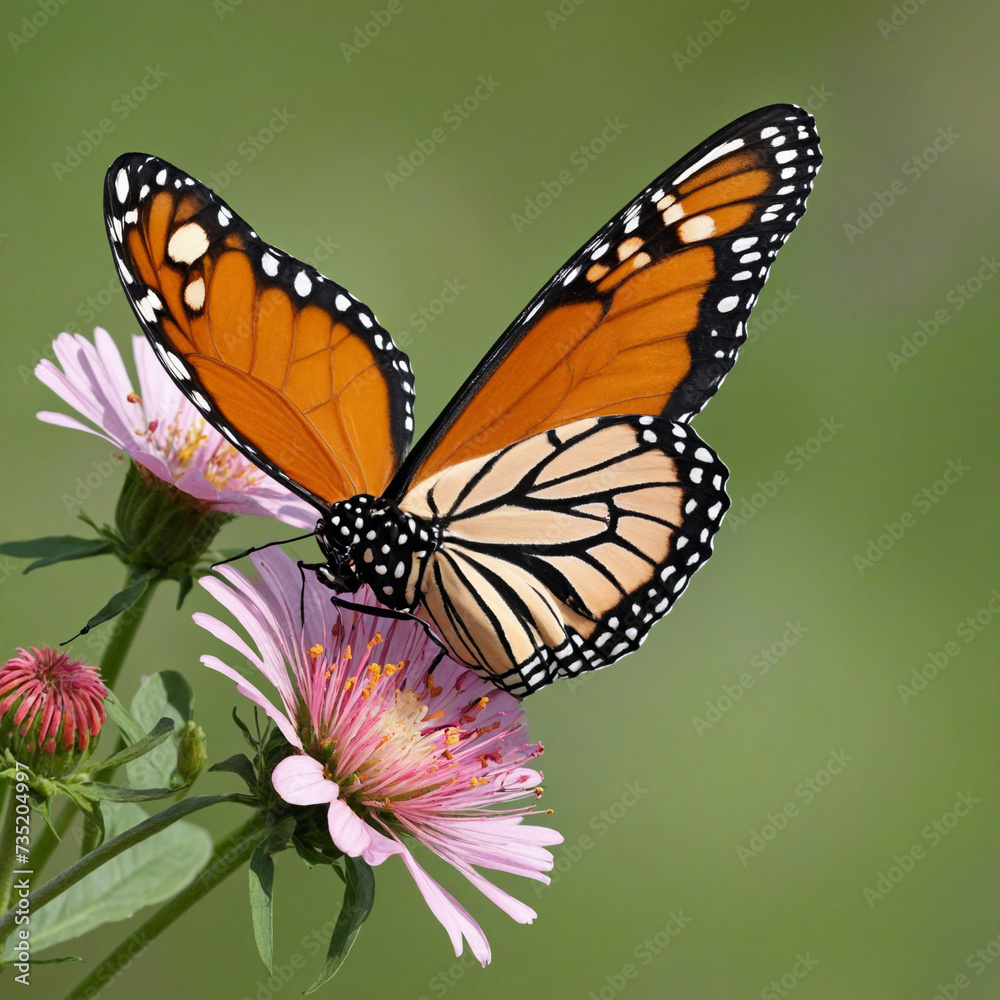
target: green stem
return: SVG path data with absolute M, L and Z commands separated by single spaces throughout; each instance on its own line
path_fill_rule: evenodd
M 13 883 L 13 873 L 15 861 L 16 831 L 16 814 L 17 798 L 16 794 L 10 794 L 0 836 L 0 911 L 6 911 L 10 904 L 10 896 Z
M 113 633 L 100 661 L 99 670 L 102 681 L 108 688 L 113 690 L 125 661 L 159 581 L 155 579 L 150 582 L 144 593 L 136 603 L 117 618 L 112 625 Z M 100 834 L 99 829 L 93 823 L 84 823 L 80 858 L 84 857 L 96 847 Z M 125 586 L 131 585 L 135 572 L 130 566 L 126 573 Z M 119 734 L 117 750 L 122 749 L 125 745 L 123 737 Z
M 31 850 L 32 870 L 36 876 L 40 875 L 44 867 L 55 850 L 69 827 L 78 809 L 74 802 L 66 802 L 55 819 L 51 827 L 46 824 Z
M 42 906 L 71 887 L 85 876 L 124 851 L 193 812 L 223 802 L 236 802 L 255 806 L 257 801 L 245 794 L 234 793 L 225 795 L 208 795 L 191 797 L 173 805 L 108 841 L 32 892 L 28 898 L 29 912 L 35 912 Z M 13 928 L 15 913 L 8 909 L 0 919 L 0 946 Z
M 213 863 L 190 885 L 149 918 L 143 925 L 123 940 L 99 965 L 66 996 L 65 1000 L 87 1000 L 99 992 L 146 950 L 155 938 L 232 873 L 247 862 L 257 845 L 265 839 L 269 831 L 263 823 L 254 824 L 254 829 L 242 837 Z
M 116 683 L 127 655 L 159 581 L 155 579 L 150 582 L 144 593 L 135 604 L 121 615 L 115 622 L 117 628 L 104 652 L 99 667 L 102 681 L 109 688 L 113 689 Z M 125 587 L 133 582 L 133 572 L 130 567 L 126 577 Z

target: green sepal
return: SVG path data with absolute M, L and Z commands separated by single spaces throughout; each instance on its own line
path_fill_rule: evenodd
M 176 606 L 176 610 L 180 610 L 185 599 L 192 589 L 194 584 L 194 577 L 191 571 L 183 571 L 178 579 L 178 594 Z
M 313 993 L 335 975 L 347 957 L 360 931 L 361 927 L 372 911 L 375 893 L 375 881 L 372 869 L 363 859 L 345 856 L 345 888 L 341 909 L 329 944 L 326 963 L 317 979 L 303 992 L 307 995 Z
M 234 721 L 241 731 L 248 744 L 256 751 L 258 747 L 258 741 L 253 737 L 249 728 L 239 717 L 237 713 L 237 709 L 234 705 L 232 712 L 232 716 Z
M 256 790 L 256 773 L 252 763 L 245 754 L 238 753 L 220 762 L 213 764 L 207 769 L 211 772 L 229 772 L 237 774 L 247 785 L 252 792 Z
M 85 839 L 87 835 L 87 827 L 95 827 L 98 835 L 93 845 L 96 848 L 102 844 L 105 836 L 105 823 L 99 799 L 84 794 L 82 790 L 90 786 L 83 783 L 75 782 L 56 782 L 57 787 L 73 801 L 84 815 Z

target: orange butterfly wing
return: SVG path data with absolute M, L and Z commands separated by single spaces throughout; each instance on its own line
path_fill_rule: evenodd
M 413 382 L 408 360 L 367 309 L 339 285 L 266 243 L 213 192 L 165 161 L 139 154 L 124 154 L 108 170 L 105 192 L 105 212 L 111 246 L 127 295 L 146 334 L 172 377 L 204 415 L 258 466 L 319 507 L 359 493 L 381 493 L 397 469 L 411 442 Z
M 513 442 L 583 418 L 630 414 L 665 416 L 683 423 L 699 412 L 727 374 L 746 335 L 745 324 L 775 255 L 802 215 L 821 157 L 813 118 L 793 105 L 775 105 L 749 114 L 722 129 L 657 178 L 566 263 L 507 330 L 411 454 L 387 493 L 401 498 L 409 487 L 459 462 L 486 455 Z

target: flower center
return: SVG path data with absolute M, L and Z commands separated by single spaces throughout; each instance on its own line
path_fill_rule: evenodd
M 160 452 L 171 468 L 175 480 L 190 468 L 198 468 L 208 481 L 218 489 L 243 489 L 256 483 L 261 477 L 260 473 L 233 445 L 211 430 L 204 419 L 186 420 L 184 410 L 179 410 L 172 420 L 165 422 L 158 420 L 150 421 L 145 430 L 136 430 L 136 434 L 145 439 L 148 444 Z M 211 438 L 217 438 L 213 446 Z

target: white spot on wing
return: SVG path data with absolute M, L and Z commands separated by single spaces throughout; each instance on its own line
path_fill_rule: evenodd
M 119 201 L 124 203 L 129 193 L 129 186 L 128 175 L 124 168 L 121 168 L 116 176 L 115 185 L 116 193 Z
M 198 223 L 189 223 L 177 229 L 168 241 L 167 252 L 171 259 L 178 263 L 191 264 L 202 256 L 209 246 L 208 238 L 204 229 Z

